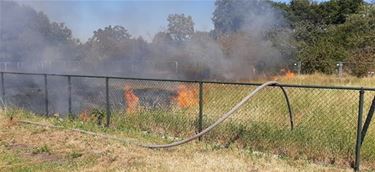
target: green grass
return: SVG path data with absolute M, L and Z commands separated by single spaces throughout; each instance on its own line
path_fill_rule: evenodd
M 224 147 L 235 147 L 247 150 L 267 152 L 294 159 L 302 159 L 346 166 L 353 162 L 356 133 L 359 91 L 313 89 L 287 88 L 294 116 L 294 130 L 291 132 L 290 120 L 285 100 L 280 88 L 268 88 L 258 94 L 227 121 L 203 137 L 204 142 Z M 145 143 L 166 143 L 185 138 L 197 132 L 198 105 L 185 109 L 174 107 L 155 109 L 141 109 L 136 112 L 128 114 L 121 109 L 113 109 L 110 128 L 99 126 L 95 120 L 84 122 L 77 119 L 69 119 L 49 118 L 48 121 L 55 125 L 63 126 L 67 128 L 76 128 L 99 132 L 111 133 L 125 137 L 134 136 L 141 136 L 139 141 Z M 205 84 L 204 89 L 204 107 L 203 128 L 210 125 L 242 99 L 246 94 L 255 89 L 255 87 L 217 84 Z M 349 77 L 339 79 L 316 74 L 311 76 L 301 76 L 290 79 L 278 78 L 282 82 L 298 84 L 309 84 L 330 85 L 363 86 L 371 87 L 375 85 L 375 79 L 370 78 L 360 79 Z M 362 148 L 361 154 L 364 164 L 375 170 L 375 126 L 372 122 Z M 365 95 L 365 118 L 369 108 L 371 100 L 375 96 L 375 92 L 367 91 Z M 17 110 L 10 110 L 6 112 L 10 116 L 20 114 Z M 41 119 L 35 117 L 28 117 L 37 121 Z
M 258 94 L 249 102 L 231 117 L 230 120 L 203 137 L 206 142 L 218 144 L 224 146 L 233 141 L 233 146 L 274 153 L 293 158 L 304 158 L 315 161 L 336 164 L 349 164 L 353 162 L 357 123 L 359 91 L 318 89 L 287 88 L 294 116 L 295 129 L 291 132 L 290 121 L 286 103 L 281 90 L 277 88 L 267 88 Z M 114 114 L 113 126 L 121 128 L 130 128 L 168 136 L 172 138 L 184 138 L 196 132 L 197 128 L 198 106 L 193 106 L 188 109 L 180 110 L 172 109 L 140 111 L 132 114 L 122 112 Z M 228 111 L 237 103 L 256 87 L 218 84 L 204 84 L 204 116 L 203 120 L 204 128 L 216 121 L 221 115 Z M 317 74 L 310 76 L 302 76 L 294 78 L 289 82 L 313 84 L 321 80 L 323 85 L 372 86 L 375 80 L 370 78 L 360 79 L 350 77 L 339 79 L 332 77 L 324 77 Z M 375 125 L 371 125 L 362 148 L 362 161 L 375 168 Z M 365 98 L 364 120 L 367 114 L 371 100 L 375 96 L 375 92 L 366 91 Z M 236 135 L 240 137 L 232 141 Z M 279 80 L 286 80 L 284 77 Z
M 341 171 L 345 170 L 350 171 L 350 169 L 343 169 L 332 166 L 326 166 L 314 164 L 307 161 L 297 161 L 285 157 L 281 157 L 243 149 L 223 149 L 212 144 L 207 144 L 204 142 L 197 142 L 173 149 L 161 149 L 159 150 L 142 148 L 131 144 L 124 144 L 120 142 L 100 137 L 95 137 L 64 129 L 60 129 L 24 124 L 15 122 L 14 120 L 29 120 L 38 121 L 45 124 L 50 124 L 57 119 L 40 117 L 24 112 L 24 115 L 15 115 L 13 121 L 8 118 L 4 118 L 3 113 L 0 114 L 0 171 L 271 171 L 314 171 L 318 170 Z M 132 137 L 139 139 L 148 139 L 141 136 L 127 133 Z M 116 136 L 121 136 L 108 129 L 106 133 Z M 71 121 L 63 121 L 66 123 L 71 123 Z M 31 153 L 37 149 L 37 153 Z
M 69 153 L 68 157 L 69 157 L 73 159 L 78 158 L 82 156 L 82 153 L 81 153 L 74 151 L 70 153 Z
M 37 154 L 44 153 L 50 154 L 51 153 L 50 150 L 47 145 L 42 145 L 44 146 L 34 148 L 32 151 L 33 154 Z

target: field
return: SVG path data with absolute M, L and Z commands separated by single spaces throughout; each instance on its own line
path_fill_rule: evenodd
M 340 168 L 328 165 L 316 164 L 303 160 L 295 160 L 270 154 L 233 148 L 227 149 L 219 148 L 212 144 L 208 144 L 201 142 L 195 142 L 181 147 L 165 150 L 152 150 L 120 142 L 82 134 L 73 131 L 67 130 L 68 126 L 77 126 L 80 124 L 69 120 L 61 121 L 55 118 L 47 118 L 39 117 L 20 111 L 13 111 L 13 121 L 10 121 L 8 114 L 1 111 L 0 120 L 0 171 L 302 171 L 352 171 L 348 168 Z M 80 128 L 108 134 L 115 136 L 129 139 L 131 141 L 138 140 L 156 141 L 161 139 L 150 135 L 133 131 L 121 132 L 92 125 L 81 124 Z M 21 119 L 40 122 L 44 124 L 61 124 L 67 127 L 64 130 L 18 123 L 14 121 Z
M 106 164 L 110 169 L 135 170 L 184 171 L 189 163 L 195 170 L 210 171 L 248 171 L 253 170 L 268 171 L 312 171 L 316 168 L 322 170 L 343 170 L 353 165 L 358 107 L 358 91 L 296 88 L 287 88 L 294 116 L 294 129 L 291 129 L 290 119 L 284 97 L 279 88 L 267 88 L 256 96 L 224 123 L 202 138 L 202 142 L 198 142 L 170 150 L 151 150 L 139 148 L 131 144 L 123 145 L 115 141 L 109 141 L 79 134 L 71 134 L 75 137 L 83 137 L 75 139 L 80 144 L 108 144 L 107 148 L 112 150 L 109 157 L 113 156 L 122 158 L 120 154 L 126 154 L 123 149 L 129 149 L 139 160 L 132 160 L 127 164 L 123 161 L 115 158 L 117 163 Z M 101 133 L 105 133 L 127 139 L 139 143 L 166 143 L 185 138 L 197 132 L 198 118 L 198 102 L 196 98 L 198 84 L 183 84 L 193 91 L 187 93 L 188 101 L 179 98 L 173 99 L 178 103 L 156 108 L 146 108 L 139 103 L 142 99 L 126 93 L 127 97 L 135 100 L 134 107 L 112 106 L 111 128 L 97 126 L 97 114 L 103 114 L 103 106 L 97 106 L 85 113 L 88 117 L 80 115 L 78 119 L 60 118 L 57 113 L 53 117 L 47 118 L 37 117 L 22 110 L 9 108 L 1 115 L 7 119 L 11 116 L 16 119 L 24 119 L 61 126 L 65 128 L 78 128 Z M 205 84 L 203 90 L 203 128 L 209 126 L 232 107 L 255 87 L 251 86 L 228 85 L 222 84 Z M 347 76 L 343 78 L 316 74 L 291 77 L 283 76 L 272 78 L 282 83 L 324 85 L 375 87 L 375 78 L 364 78 L 360 79 Z M 61 162 L 73 164 L 71 170 L 93 169 L 101 157 L 95 157 L 86 163 L 80 164 L 69 158 L 69 151 L 75 151 L 60 144 L 54 139 L 47 139 L 51 145 L 40 144 L 28 146 L 19 149 L 29 152 L 51 152 L 52 146 L 59 147 L 57 152 L 66 154 Z M 54 134 L 58 133 L 59 137 L 68 138 L 65 134 L 70 135 L 72 131 L 48 129 L 1 120 L 3 124 L 3 135 L 10 128 L 14 136 L 24 137 L 33 135 L 26 132 L 18 133 L 17 130 L 27 130 L 31 133 L 35 132 L 43 137 L 49 138 L 43 134 Z M 371 124 L 361 151 L 363 164 L 362 169 L 375 170 L 375 125 Z M 165 90 L 176 87 L 171 83 L 149 82 L 140 81 L 129 84 L 134 91 L 150 86 L 155 89 L 158 85 Z M 371 101 L 375 95 L 374 91 L 367 91 L 365 95 L 364 120 L 368 111 Z M 20 154 L 17 153 L 18 147 L 12 148 L 12 144 L 5 140 L 3 148 L 7 154 L 14 154 L 16 160 Z M 227 159 L 236 159 L 234 163 L 223 163 Z M 72 156 L 82 156 L 82 151 L 77 151 Z M 46 163 L 57 168 L 62 168 L 57 164 Z M 327 168 L 317 164 L 334 167 Z M 46 168 L 42 165 L 34 168 Z M 100 139 L 91 142 L 90 139 Z M 22 143 L 27 141 L 20 138 Z M 10 164 L 7 168 L 14 168 Z M 68 149 L 66 152 L 59 149 Z M 171 158 L 163 161 L 165 157 Z M 120 87 L 124 83 L 119 82 Z
M 332 86 L 347 86 L 366 87 L 374 87 L 375 85 L 375 77 L 359 78 L 348 75 L 346 75 L 341 78 L 340 78 L 335 75 L 328 75 L 320 74 L 316 73 L 318 74 L 306 75 L 302 75 L 293 77 L 281 76 L 273 78 L 271 79 L 274 79 L 282 83 L 299 84 L 323 85 Z M 258 81 L 264 81 L 264 79 L 262 79 Z
M 281 90 L 277 88 L 268 88 L 258 94 L 249 102 L 219 127 L 203 137 L 204 141 L 224 147 L 234 147 L 271 153 L 297 159 L 301 158 L 317 162 L 347 167 L 353 165 L 357 120 L 359 91 L 347 90 L 342 90 L 295 88 L 287 88 L 294 117 L 294 127 L 292 131 L 286 103 Z M 167 138 L 164 143 L 185 138 L 197 132 L 198 118 L 198 105 L 196 100 L 191 100 L 191 105 L 187 108 L 163 108 L 155 110 L 142 109 L 129 113 L 123 112 L 121 106 L 113 116 L 112 125 L 119 128 L 131 128 L 158 134 Z M 255 86 L 247 86 L 220 84 L 205 84 L 203 92 L 203 129 L 215 121 L 223 114 L 229 110 L 248 93 L 256 88 Z M 282 83 L 324 85 L 374 87 L 375 78 L 365 78 L 361 79 L 353 77 L 338 78 L 334 76 L 327 76 L 316 74 L 289 78 L 285 76 L 274 78 Z M 361 151 L 363 161 L 369 168 L 375 169 L 375 126 L 371 124 Z M 367 91 L 365 96 L 364 115 L 365 120 L 371 101 L 375 95 L 375 91 Z M 185 84 L 193 90 L 198 91 L 197 84 Z M 152 84 L 148 82 L 142 82 L 138 85 L 160 85 L 164 86 L 168 84 Z M 132 88 L 138 88 L 135 83 Z

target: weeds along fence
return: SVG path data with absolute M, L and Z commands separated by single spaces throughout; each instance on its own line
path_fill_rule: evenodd
M 163 138 L 161 142 L 165 143 L 184 138 L 200 131 L 216 121 L 221 115 L 229 110 L 251 91 L 261 84 L 251 83 L 237 83 L 173 80 L 167 80 L 93 76 L 1 72 L 1 99 L 5 108 L 22 108 L 28 111 L 53 117 L 71 117 L 82 123 L 90 123 L 105 126 L 121 131 L 139 131 Z M 375 109 L 375 88 L 339 87 L 314 86 L 306 85 L 276 85 L 268 87 L 260 92 L 243 107 L 221 125 L 208 134 L 201 137 L 202 141 L 209 142 L 219 147 L 238 147 L 255 151 L 269 152 L 275 154 L 292 158 L 305 159 L 335 164 L 342 164 L 351 165 L 358 171 L 360 160 L 370 168 L 375 169 L 375 125 L 370 123 Z M 289 99 L 291 115 L 283 92 L 279 87 L 285 88 Z

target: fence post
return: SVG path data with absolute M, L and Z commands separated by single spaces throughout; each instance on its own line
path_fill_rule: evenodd
M 48 106 L 49 106 L 48 95 L 48 85 L 47 78 L 47 74 L 44 74 L 44 82 L 45 96 L 45 111 L 47 116 L 49 115 L 49 111 Z
M 359 92 L 359 107 L 358 112 L 357 129 L 357 135 L 355 151 L 355 164 L 354 169 L 355 171 L 359 171 L 360 165 L 360 158 L 361 142 L 362 138 L 361 140 L 362 122 L 363 109 L 364 103 L 364 94 L 365 92 L 363 88 L 361 88 L 361 90 Z
M 302 62 L 300 60 L 298 63 L 298 71 L 297 69 L 298 75 L 301 75 Z
M 4 111 L 5 107 L 5 89 L 4 78 L 4 74 L 5 73 L 1 72 L 1 88 L 2 102 L 2 108 Z
M 294 67 L 295 65 L 294 70 L 296 70 L 298 75 L 302 74 L 301 73 L 302 62 L 301 61 L 297 61 L 299 62 L 294 63 Z
M 71 76 L 69 75 L 67 76 L 68 82 L 68 112 L 71 117 L 72 113 L 72 97 L 70 96 L 72 96 L 71 92 L 72 94 L 71 90 L 72 92 L 71 87 Z
M 340 78 L 342 77 L 343 73 L 343 62 L 338 62 L 337 67 L 338 65 L 338 74 Z
M 203 123 L 203 82 L 201 82 L 203 81 L 199 82 L 199 110 L 198 125 L 198 133 L 202 131 L 203 125 L 202 127 Z M 200 142 L 201 138 L 201 137 L 198 138 Z
M 109 79 L 107 76 L 105 79 L 106 99 L 106 127 L 109 127 L 110 123 L 110 118 L 111 114 L 110 109 L 109 94 Z

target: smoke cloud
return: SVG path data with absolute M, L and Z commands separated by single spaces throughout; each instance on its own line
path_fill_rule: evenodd
M 239 15 L 241 19 L 237 25 L 237 29 L 230 32 L 220 33 L 218 28 L 210 32 L 195 31 L 184 40 L 173 40 L 167 30 L 162 30 L 153 37 L 152 41 L 146 41 L 141 37 L 132 37 L 131 33 L 127 33 L 126 27 L 111 26 L 94 31 L 94 36 L 88 41 L 84 43 L 73 37 L 72 31 L 63 24 L 50 21 L 48 16 L 29 7 L 10 1 L 0 1 L 0 28 L 0 67 L 1 71 L 35 72 L 44 73 L 94 75 L 170 79 L 209 80 L 218 80 L 229 81 L 250 80 L 260 76 L 271 75 L 278 72 L 283 66 L 291 51 L 288 45 L 291 31 L 287 26 L 280 12 L 264 1 L 247 1 L 247 7 L 238 6 L 236 10 L 224 11 L 223 16 Z M 39 77 L 23 77 L 7 76 L 6 88 L 9 102 L 13 98 L 18 106 L 26 106 L 39 109 L 44 109 L 38 106 L 43 105 L 43 79 Z M 104 82 L 100 80 L 85 80 L 76 78 L 72 81 L 77 90 L 73 90 L 76 109 L 81 109 L 80 106 L 85 106 L 83 102 L 89 100 L 104 100 L 104 93 L 96 91 L 97 87 L 103 90 Z M 49 79 L 49 84 L 52 110 L 66 113 L 66 91 L 64 83 L 66 78 L 55 78 Z M 98 96 L 103 98 L 94 98 L 93 95 Z M 104 104 L 102 101 L 96 104 Z
M 180 79 L 230 80 L 248 80 L 258 76 L 277 72 L 281 68 L 286 57 L 290 52 L 285 53 L 285 47 L 280 48 L 280 45 L 290 38 L 290 30 L 286 25 L 281 13 L 265 1 L 252 1 L 245 7 L 238 7 L 238 10 L 230 11 L 238 16 L 242 16 L 241 23 L 235 32 L 221 36 L 215 36 L 215 30 L 208 32 L 195 31 L 190 39 L 179 43 L 169 39 L 167 31 L 160 31 L 154 38 L 152 42 L 148 42 L 140 38 L 130 38 L 113 44 L 109 42 L 106 48 L 94 46 L 88 42 L 80 43 L 73 37 L 71 31 L 64 25 L 50 21 L 45 14 L 36 11 L 30 7 L 7 1 L 1 1 L 1 48 L 2 70 L 18 70 L 33 72 L 114 75 L 129 77 Z M 279 40 L 284 40 L 281 44 Z M 232 15 L 227 13 L 223 15 Z

